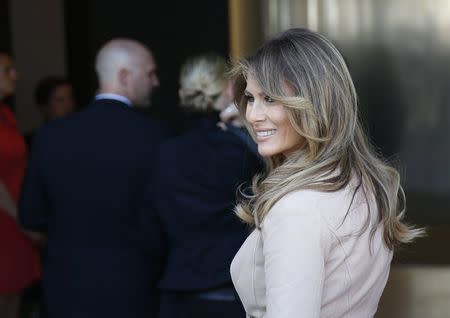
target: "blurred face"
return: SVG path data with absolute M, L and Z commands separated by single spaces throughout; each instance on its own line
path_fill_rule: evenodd
M 222 111 L 223 110 L 231 104 L 233 100 L 233 95 L 232 84 L 230 80 L 226 85 L 223 91 L 220 95 L 216 100 L 213 106 L 214 109 L 218 111 Z
M 278 154 L 282 154 L 286 156 L 290 153 L 300 148 L 303 142 L 303 138 L 295 131 L 289 121 L 286 109 L 282 104 L 275 102 L 263 92 L 257 83 L 251 76 L 248 77 L 245 95 L 247 100 L 246 115 L 246 119 L 252 127 L 258 146 L 258 151 L 262 156 L 267 157 L 273 156 Z
M 49 119 L 55 119 L 63 117 L 71 113 L 75 110 L 75 104 L 73 94 L 72 86 L 68 84 L 64 84 L 59 86 L 54 90 L 49 99 L 49 102 L 47 106 L 48 116 Z
M 13 64 L 13 62 L 10 56 L 6 55 L 0 53 L 0 99 L 7 97 L 14 94 L 16 86 L 16 82 L 18 78 L 18 74 Z
M 154 91 L 159 85 L 159 80 L 156 73 L 156 64 L 152 55 L 148 52 L 143 53 L 136 65 L 130 72 L 129 77 L 129 84 L 128 82 L 129 90 L 129 95 L 132 102 L 138 106 L 147 107 L 151 105 L 151 98 Z

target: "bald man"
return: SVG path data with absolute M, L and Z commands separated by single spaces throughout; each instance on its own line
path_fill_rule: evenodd
M 149 107 L 153 90 L 159 85 L 154 58 L 149 50 L 143 45 L 130 39 L 114 39 L 103 46 L 97 54 L 96 67 L 100 85 L 94 101 L 83 111 L 50 123 L 40 130 L 34 140 L 29 168 L 25 177 L 22 197 L 19 206 L 19 219 L 26 229 L 48 234 L 47 254 L 43 266 L 43 278 L 44 296 L 49 318 L 119 318 L 156 317 L 158 302 L 156 284 L 163 257 L 160 252 L 161 243 L 156 241 L 154 246 L 143 246 L 141 240 L 139 207 L 143 198 L 145 185 L 150 183 L 150 174 L 155 146 L 171 134 L 166 127 L 135 112 L 135 107 Z M 155 221 L 154 237 L 158 237 L 160 229 Z
M 152 53 L 146 48 L 140 44 L 131 40 L 117 39 L 109 42 L 99 51 L 96 61 L 96 69 L 100 84 L 99 94 L 96 99 L 107 98 L 120 96 L 119 99 L 124 101 L 128 104 L 133 104 L 140 107 L 148 107 L 151 103 L 151 97 L 153 90 L 159 86 L 159 81 L 156 72 L 156 65 Z

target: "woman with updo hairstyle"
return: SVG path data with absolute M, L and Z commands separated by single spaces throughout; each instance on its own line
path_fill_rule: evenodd
M 268 160 L 268 170 L 254 179 L 251 194 L 246 193 L 236 208 L 237 215 L 254 229 L 233 260 L 231 271 L 234 285 L 243 303 L 248 317 L 281 318 L 305 317 L 310 318 L 373 317 L 388 277 L 394 248 L 400 244 L 411 242 L 424 232 L 404 223 L 405 199 L 398 172 L 374 151 L 361 125 L 358 115 L 357 95 L 349 72 L 342 56 L 331 42 L 320 34 L 304 29 L 291 29 L 267 41 L 251 57 L 238 61 L 233 69 L 235 101 L 248 129 L 258 145 L 258 152 Z
M 179 94 L 181 107 L 191 112 L 210 113 L 214 111 L 220 111 L 226 107 L 232 100 L 231 84 L 225 76 L 227 69 L 227 63 L 221 56 L 212 53 L 190 58 L 182 66 L 180 74 L 180 85 Z
M 232 259 L 248 234 L 248 228 L 235 215 L 233 210 L 236 203 L 237 187 L 245 182 L 249 183 L 254 174 L 260 171 L 260 163 L 256 153 L 251 150 L 242 136 L 230 125 L 220 124 L 219 112 L 232 102 L 232 87 L 225 75 L 228 69 L 225 59 L 216 54 L 206 54 L 193 57 L 187 60 L 181 69 L 179 94 L 181 107 L 190 113 L 191 122 L 182 134 L 162 144 L 156 154 L 152 188 L 152 207 L 148 212 L 147 217 L 154 215 L 160 225 L 157 230 L 161 231 L 160 239 L 167 255 L 167 261 L 158 285 L 162 290 L 160 317 L 167 318 L 190 317 L 200 318 L 205 317 L 244 317 L 245 312 L 232 285 L 229 268 Z M 155 245 L 155 231 L 145 236 L 152 239 L 148 246 Z

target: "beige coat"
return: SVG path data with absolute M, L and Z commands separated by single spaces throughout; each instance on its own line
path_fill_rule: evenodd
M 298 191 L 287 195 L 277 202 L 263 221 L 260 229 L 255 229 L 244 243 L 236 255 L 231 266 L 231 271 L 233 282 L 247 313 L 247 317 L 282 318 L 338 318 L 342 317 L 351 318 L 373 317 L 389 274 L 392 253 L 383 243 L 381 226 L 377 230 L 370 243 L 370 228 L 365 231 L 364 226 L 369 210 L 361 190 L 356 195 L 349 211 L 355 184 L 337 192 L 327 193 L 309 190 Z M 370 203 L 371 215 L 376 215 L 376 204 Z

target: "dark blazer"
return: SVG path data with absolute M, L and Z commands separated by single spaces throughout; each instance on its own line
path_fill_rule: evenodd
M 166 290 L 194 290 L 214 288 L 231 283 L 229 268 L 232 258 L 248 235 L 248 229 L 233 212 L 236 201 L 236 194 L 238 186 L 251 178 L 262 166 L 256 155 L 241 137 L 229 130 L 225 131 L 217 126 L 218 116 L 215 114 L 209 117 L 197 119 L 192 128 L 181 135 L 165 142 L 161 145 L 156 158 L 151 199 L 154 204 L 151 213 L 149 207 L 147 215 L 149 228 L 159 220 L 167 243 L 167 262 L 159 286 Z M 148 245 L 155 241 L 155 237 L 150 234 L 156 232 L 152 229 L 149 233 Z
M 94 102 L 83 111 L 63 119 L 52 122 L 42 128 L 34 138 L 30 163 L 25 178 L 19 209 L 20 221 L 24 228 L 48 233 L 48 243 L 43 275 L 44 298 L 50 318 L 154 317 L 158 301 L 155 286 L 161 265 L 161 258 L 158 250 L 151 250 L 153 255 L 144 253 L 139 237 L 140 217 L 138 211 L 145 187 L 149 180 L 155 146 L 170 134 L 168 129 L 160 123 L 143 117 L 124 104 L 114 100 L 100 100 Z

